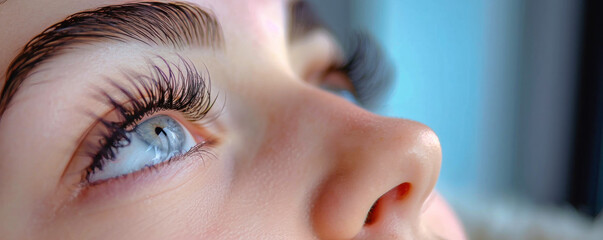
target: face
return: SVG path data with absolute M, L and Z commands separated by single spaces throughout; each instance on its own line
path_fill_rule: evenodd
M 79 1 L 9 0 L 0 5 L 0 23 L 0 48 L 0 68 L 8 72 L 0 80 L 3 87 L 0 124 L 0 233 L 8 239 L 428 239 L 436 238 L 463 239 L 461 228 L 443 199 L 433 190 L 440 169 L 441 151 L 437 136 L 427 127 L 415 121 L 377 116 L 362 107 L 375 100 L 370 95 L 384 86 L 376 50 L 368 38 L 360 38 L 355 54 L 345 55 L 328 31 L 321 27 L 303 3 L 282 1 L 192 1 L 185 3 L 129 3 L 123 0 Z M 59 22 L 71 15 L 70 19 L 52 27 L 23 48 L 27 42 L 55 22 Z

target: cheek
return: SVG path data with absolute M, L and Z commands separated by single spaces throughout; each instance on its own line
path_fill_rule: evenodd
M 231 179 L 227 179 L 231 170 L 222 162 L 229 161 L 223 159 L 216 153 L 216 158 L 207 158 L 197 164 L 186 164 L 179 166 L 174 175 L 150 181 L 151 186 L 140 184 L 112 196 L 103 189 L 92 195 L 95 199 L 75 203 L 53 221 L 52 225 L 47 228 L 45 234 L 61 239 L 68 233 L 76 239 L 202 239 L 206 236 L 211 235 L 214 227 L 224 219 L 224 214 L 228 208 L 229 186 Z M 154 171 L 155 176 L 164 174 L 166 167 Z M 179 163 L 171 163 L 175 166 Z M 188 159 L 184 161 L 197 159 Z
M 424 224 L 432 231 L 440 236 L 444 236 L 451 237 L 451 239 L 466 239 L 463 228 L 460 222 L 453 212 L 451 207 L 447 204 L 443 197 L 438 194 L 434 192 L 434 194 L 431 199 L 427 201 L 421 217 Z

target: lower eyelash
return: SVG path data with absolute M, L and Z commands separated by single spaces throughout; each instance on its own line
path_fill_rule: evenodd
M 393 68 L 390 63 L 382 52 L 378 44 L 369 34 L 359 33 L 352 38 L 351 51 L 347 54 L 345 63 L 335 68 L 347 75 L 355 89 L 355 94 L 359 102 L 366 107 L 370 107 L 381 100 L 384 91 L 390 87 L 393 81 Z
M 180 111 L 189 121 L 197 121 L 202 119 L 212 107 L 215 101 L 211 96 L 210 89 L 210 80 L 205 80 L 192 63 L 180 57 L 180 64 L 172 63 L 163 58 L 159 57 L 161 65 L 156 65 L 149 59 L 151 70 L 149 75 L 132 72 L 125 72 L 124 75 L 127 80 L 125 85 L 120 84 L 116 81 L 110 80 L 110 85 L 117 90 L 117 96 L 112 96 L 106 91 L 101 91 L 98 99 L 106 102 L 116 109 L 118 120 L 114 121 L 97 116 L 99 122 L 105 130 L 98 142 L 89 143 L 91 150 L 88 154 L 93 161 L 86 171 L 88 176 L 96 170 L 102 170 L 104 161 L 113 159 L 117 149 L 128 145 L 130 141 L 127 136 L 127 129 L 132 127 L 144 117 L 162 110 Z M 118 99 L 125 99 L 118 102 Z

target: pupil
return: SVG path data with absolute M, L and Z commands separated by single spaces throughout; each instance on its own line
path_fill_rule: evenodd
M 155 130 L 156 135 L 161 135 L 159 134 L 163 132 L 163 129 L 159 127 L 156 127 Z

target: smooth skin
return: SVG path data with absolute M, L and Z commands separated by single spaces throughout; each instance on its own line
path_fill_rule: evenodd
M 441 148 L 436 134 L 424 125 L 410 120 L 388 118 L 376 115 L 318 87 L 320 72 L 325 71 L 341 51 L 329 33 L 320 29 L 293 43 L 287 41 L 288 1 L 198 0 L 189 2 L 216 15 L 223 29 L 224 45 L 222 49 L 192 48 L 181 50 L 166 48 L 156 49 L 140 44 L 108 42 L 85 46 L 46 63 L 44 74 L 33 74 L 23 85 L 0 120 L 0 236 L 6 239 L 465 239 L 462 227 L 442 197 L 433 191 L 441 167 Z M 91 86 L 108 76 L 120 79 L 120 67 L 144 68 L 143 61 L 154 54 L 175 61 L 181 56 L 191 60 L 198 68 L 207 69 L 211 79 L 213 93 L 220 93 L 215 106 L 207 117 L 214 116 L 213 120 L 185 126 L 192 132 L 201 129 L 219 140 L 208 155 L 196 155 L 127 177 L 76 191 L 82 160 L 77 157 L 78 141 L 85 138 L 94 120 L 83 116 L 80 109 L 90 109 L 99 114 L 110 112 L 110 108 L 90 97 L 94 90 Z M 112 4 L 131 2 L 122 0 L 9 0 L 0 5 L 0 67 L 4 71 L 26 42 L 47 27 L 76 12 Z M 370 209 L 378 199 L 370 224 L 365 223 Z M 165 112 L 179 120 L 178 112 Z M 1 75 L 0 86 L 7 80 Z

